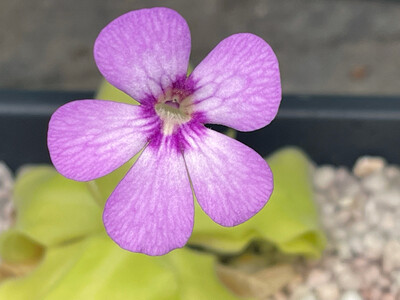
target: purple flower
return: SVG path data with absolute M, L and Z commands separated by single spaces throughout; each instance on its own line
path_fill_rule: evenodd
M 269 45 L 259 37 L 248 33 L 235 34 L 223 40 L 194 70 L 189 77 L 186 76 L 191 46 L 190 32 L 186 21 L 176 12 L 167 8 L 152 8 L 129 12 L 113 21 L 101 31 L 95 43 L 94 52 L 96 63 L 100 71 L 109 82 L 138 101 L 140 106 L 101 100 L 81 100 L 71 102 L 59 108 L 53 115 L 49 123 L 48 144 L 51 158 L 57 170 L 68 178 L 81 181 L 88 181 L 105 175 L 122 165 L 144 148 L 139 158 L 110 196 L 105 206 L 103 219 L 108 235 L 124 249 L 154 255 L 162 255 L 176 248 L 184 246 L 192 232 L 194 215 L 193 191 L 202 209 L 217 223 L 224 226 L 235 226 L 249 219 L 265 205 L 273 191 L 273 180 L 271 171 L 264 159 L 253 150 L 237 141 L 205 127 L 205 123 L 225 125 L 241 131 L 251 131 L 267 126 L 276 115 L 281 99 L 281 86 L 277 59 Z

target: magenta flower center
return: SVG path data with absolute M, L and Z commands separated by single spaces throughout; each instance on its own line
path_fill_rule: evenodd
M 162 121 L 162 133 L 165 135 L 170 135 L 174 133 L 179 126 L 191 120 L 193 110 L 192 99 L 190 93 L 184 90 L 180 89 L 173 88 L 168 90 L 160 96 L 159 96 L 155 105 L 155 110 L 158 115 Z

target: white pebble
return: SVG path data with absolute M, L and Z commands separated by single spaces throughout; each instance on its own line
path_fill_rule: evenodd
M 341 260 L 346 260 L 352 258 L 352 251 L 348 243 L 344 241 L 339 241 L 336 247 L 338 252 L 338 255 Z
M 383 191 L 372 196 L 371 199 L 377 203 L 381 203 L 386 206 L 390 208 L 395 208 L 399 207 L 400 203 L 400 190 L 398 186 L 397 189 L 393 188 Z
M 332 267 L 334 273 L 336 277 L 339 276 L 348 269 L 348 266 L 344 263 L 340 261 L 337 261 L 336 264 L 333 265 L 333 269 Z
M 314 288 L 322 284 L 326 283 L 330 280 L 332 276 L 329 272 L 319 269 L 313 269 L 308 276 L 307 281 L 307 285 L 312 288 Z
M 366 270 L 361 274 L 363 279 L 363 282 L 364 286 L 372 286 L 377 284 L 381 276 L 381 273 L 377 265 L 370 265 L 372 266 L 368 266 Z
M 327 202 L 323 204 L 322 209 L 322 213 L 327 216 L 329 216 L 333 215 L 336 209 L 335 205 L 329 202 Z
M 13 182 L 13 178 L 12 174 L 10 170 L 6 165 L 4 162 L 0 161 L 0 177 L 2 180 L 2 181 L 6 183 Z
M 332 202 L 336 204 L 338 198 L 339 199 L 341 197 L 341 193 L 336 187 L 332 187 L 324 191 L 326 194 L 327 200 Z
M 286 300 L 289 298 L 282 292 L 278 292 L 274 294 L 272 298 L 274 300 Z
M 322 205 L 326 203 L 327 201 L 327 197 L 325 193 L 323 192 L 316 192 L 315 194 L 314 192 L 314 197 L 317 203 L 319 203 L 319 205 Z
M 386 163 L 386 162 L 383 158 L 379 157 L 364 156 L 364 157 L 359 158 L 356 162 L 353 169 L 353 173 L 357 176 L 360 177 L 364 177 L 371 174 L 381 170 L 385 167 Z
M 392 284 L 391 283 L 389 290 L 389 292 L 393 295 L 398 295 L 400 298 L 400 285 Z M 397 297 L 396 300 L 399 300 Z
M 310 288 L 304 285 L 300 285 L 299 287 L 298 285 L 292 293 L 290 300 L 303 300 L 303 298 L 308 296 L 311 293 Z
M 342 225 L 348 222 L 350 219 L 352 215 L 350 210 L 345 209 L 345 210 L 340 211 L 335 217 L 337 222 L 337 225 Z
M 396 272 L 392 272 L 390 275 L 391 278 L 393 282 L 393 285 L 400 286 L 400 271 L 394 271 Z
M 337 263 L 333 268 L 334 273 L 340 287 L 341 288 L 346 290 L 349 289 L 358 289 L 360 285 L 360 280 L 357 275 L 351 269 L 348 264 L 344 263 Z
M 337 227 L 332 230 L 332 237 L 336 240 L 343 240 L 347 238 L 348 234 L 348 232 L 342 228 L 341 227 Z
M 364 220 L 359 220 L 354 222 L 353 222 L 350 227 L 353 235 L 355 236 L 364 235 L 368 229 L 368 226 Z
M 13 178 L 11 172 L 3 162 L 0 162 L 0 232 L 4 231 L 10 227 L 13 220 L 12 212 L 14 211 L 14 206 L 11 200 L 13 183 Z
M 345 196 L 341 198 L 340 198 L 338 202 L 341 207 L 344 208 L 348 208 L 352 206 L 354 204 L 355 200 L 353 196 Z
M 382 230 L 388 234 L 391 234 L 394 229 L 396 226 L 396 221 L 394 213 L 391 211 L 387 212 L 386 212 L 382 215 L 382 219 L 380 223 L 380 228 L 381 226 Z
M 381 171 L 376 173 L 373 173 L 367 176 L 362 179 L 362 186 L 368 191 L 372 193 L 375 193 L 380 192 L 384 190 L 388 187 L 389 183 L 389 182 Z
M 358 271 L 362 270 L 366 268 L 369 262 L 364 258 L 358 257 L 356 257 L 352 262 L 352 267 Z
M 396 300 L 396 298 L 394 294 L 389 293 L 385 293 L 384 295 L 383 293 L 381 300 Z
M 400 242 L 397 240 L 391 239 L 393 240 L 388 241 L 385 246 L 383 252 L 383 267 L 385 272 L 389 273 L 393 271 L 395 269 L 400 269 Z
M 359 184 L 358 180 L 352 178 L 352 180 L 349 180 L 346 185 L 345 185 L 341 188 L 342 190 L 343 197 L 354 197 L 361 192 L 361 187 Z
M 381 300 L 382 292 L 380 288 L 376 287 L 368 287 L 367 291 L 366 292 L 366 298 L 369 300 Z
M 366 234 L 363 241 L 365 254 L 366 257 L 373 260 L 376 260 L 380 258 L 383 252 L 383 248 L 385 243 L 385 241 L 382 236 L 382 235 L 377 232 L 373 231 L 371 231 Z
M 337 300 L 339 297 L 339 290 L 338 286 L 335 283 L 331 282 L 333 283 L 328 283 L 321 285 L 320 286 L 316 288 L 316 292 L 319 300 Z
M 311 292 L 309 292 L 309 293 L 305 295 L 301 298 L 299 299 L 304 300 L 318 300 L 315 295 Z
M 355 255 L 358 255 L 363 254 L 365 249 L 364 250 L 363 242 L 360 236 L 354 235 L 350 237 L 349 244 L 350 248 Z
M 391 282 L 387 277 L 381 276 L 378 281 L 378 285 L 382 288 L 380 289 L 385 289 L 390 290 L 391 286 L 392 288 L 392 284 Z
M 380 209 L 379 211 L 375 200 L 373 199 L 369 199 L 365 205 L 364 211 L 365 215 L 365 221 L 372 226 L 377 226 L 380 221 Z
M 384 169 L 384 173 L 387 178 L 392 181 L 400 180 L 400 171 L 399 167 L 391 165 L 389 165 Z
M 361 296 L 355 291 L 354 291 L 350 290 L 352 291 L 347 291 L 341 296 L 340 300 L 363 300 Z
M 339 277 L 338 278 L 338 283 L 341 289 L 358 289 L 361 285 L 361 281 L 359 277 L 355 273 L 350 270 L 349 270 L 345 272 Z
M 314 186 L 319 190 L 325 190 L 332 185 L 335 179 L 335 169 L 331 166 L 325 165 L 327 166 L 322 166 L 317 169 L 314 174 Z

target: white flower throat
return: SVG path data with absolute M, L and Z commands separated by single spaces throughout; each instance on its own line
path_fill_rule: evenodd
M 193 110 L 192 100 L 190 96 L 186 96 L 184 91 L 179 90 L 175 90 L 170 89 L 164 94 L 159 97 L 155 106 L 155 110 L 158 115 L 163 122 L 162 127 L 162 133 L 165 135 L 169 135 L 173 134 L 180 125 L 190 121 Z

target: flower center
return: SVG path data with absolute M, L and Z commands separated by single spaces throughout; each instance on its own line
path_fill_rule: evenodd
M 192 107 L 192 101 L 190 95 L 184 91 L 177 89 L 170 89 L 164 94 L 159 97 L 155 106 L 155 110 L 158 115 L 163 123 L 162 127 L 162 131 L 164 135 L 169 135 L 173 134 L 178 127 L 182 124 L 186 123 L 191 119 Z

